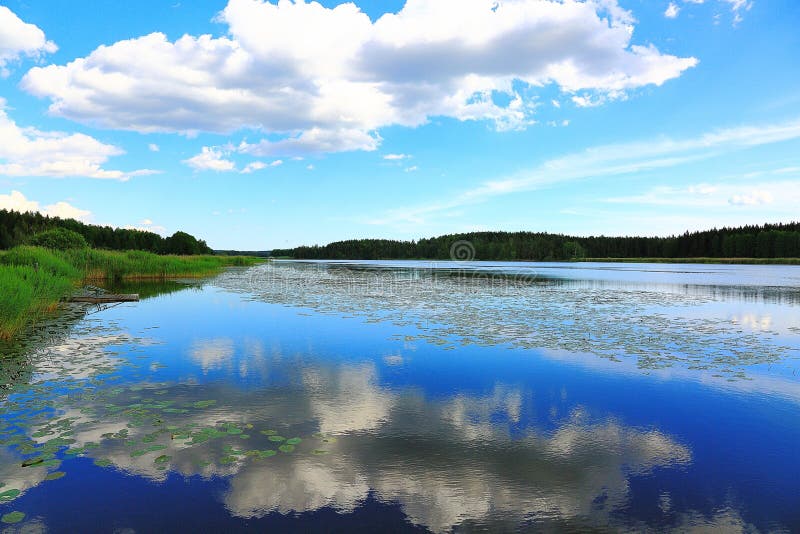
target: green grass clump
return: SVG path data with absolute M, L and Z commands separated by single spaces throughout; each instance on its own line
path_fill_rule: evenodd
M 59 301 L 70 294 L 83 281 L 163 280 L 181 277 L 201 277 L 216 274 L 226 266 L 251 266 L 263 260 L 251 257 L 217 256 L 165 256 L 139 251 L 116 252 L 86 248 L 78 249 L 56 250 L 30 246 L 19 246 L 0 254 L 0 339 L 10 339 L 26 325 L 35 322 L 42 314 L 55 310 Z
M 69 293 L 74 289 L 73 278 L 54 274 L 43 269 L 37 270 L 32 266 L 2 265 L 0 269 L 0 296 L 0 338 L 9 339 L 27 324 L 36 321 L 43 313 L 52 312 L 61 298 Z

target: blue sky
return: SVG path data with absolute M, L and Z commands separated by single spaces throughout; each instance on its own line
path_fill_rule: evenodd
M 795 0 L 426 0 L 311 3 L 261 0 L 136 2 L 27 0 L 0 3 L 0 207 L 74 216 L 91 223 L 151 229 L 166 235 L 181 229 L 206 239 L 215 248 L 266 249 L 361 237 L 410 239 L 470 230 L 533 230 L 587 235 L 668 234 L 717 226 L 798 220 L 800 215 L 800 6 Z

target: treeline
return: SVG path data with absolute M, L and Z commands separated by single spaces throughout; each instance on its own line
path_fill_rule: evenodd
M 227 256 L 243 256 L 254 257 L 267 258 L 271 256 L 271 251 L 250 251 L 228 250 L 215 250 L 212 252 L 216 255 Z
M 2 209 L 0 213 L 0 249 L 8 249 L 15 246 L 29 243 L 36 234 L 57 228 L 63 228 L 76 232 L 84 237 L 89 245 L 94 248 L 112 250 L 139 250 L 162 254 L 178 254 L 182 255 L 213 254 L 212 250 L 206 243 L 185 232 L 176 232 L 172 236 L 165 238 L 155 233 L 141 230 L 114 228 L 107 226 L 89 225 L 73 219 L 63 219 L 56 217 L 50 217 L 34 212 L 23 213 Z
M 790 223 L 715 229 L 667 237 L 576 237 L 558 234 L 523 232 L 480 232 L 448 235 L 415 241 L 403 241 L 368 239 L 341 241 L 322 246 L 303 246 L 292 249 L 272 250 L 272 256 L 302 259 L 429 259 L 450 260 L 454 251 L 460 259 L 472 256 L 478 260 L 506 260 L 557 261 L 595 258 L 800 258 L 800 223 Z M 461 240 L 470 244 L 451 251 Z

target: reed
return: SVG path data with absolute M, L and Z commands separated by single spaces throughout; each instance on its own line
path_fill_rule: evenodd
M 72 293 L 81 282 L 118 282 L 126 280 L 166 280 L 171 278 L 211 276 L 230 266 L 249 266 L 261 262 L 260 258 L 229 256 L 163 256 L 141 251 L 116 252 L 86 248 L 60 251 L 29 246 L 19 246 L 5 252 L 0 252 L 0 339 L 9 339 L 19 333 L 25 326 L 35 322 L 44 314 L 55 310 L 60 300 Z

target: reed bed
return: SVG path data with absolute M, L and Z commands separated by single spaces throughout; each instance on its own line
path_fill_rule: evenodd
M 29 246 L 19 246 L 4 252 L 0 252 L 0 339 L 9 339 L 16 335 L 27 325 L 33 323 L 44 314 L 55 310 L 60 300 L 68 296 L 83 282 L 118 282 L 128 280 L 164 280 L 172 278 L 204 277 L 216 274 L 227 266 L 248 266 L 260 262 L 259 258 L 236 256 L 163 256 L 141 251 L 118 252 L 85 248 L 61 251 Z

